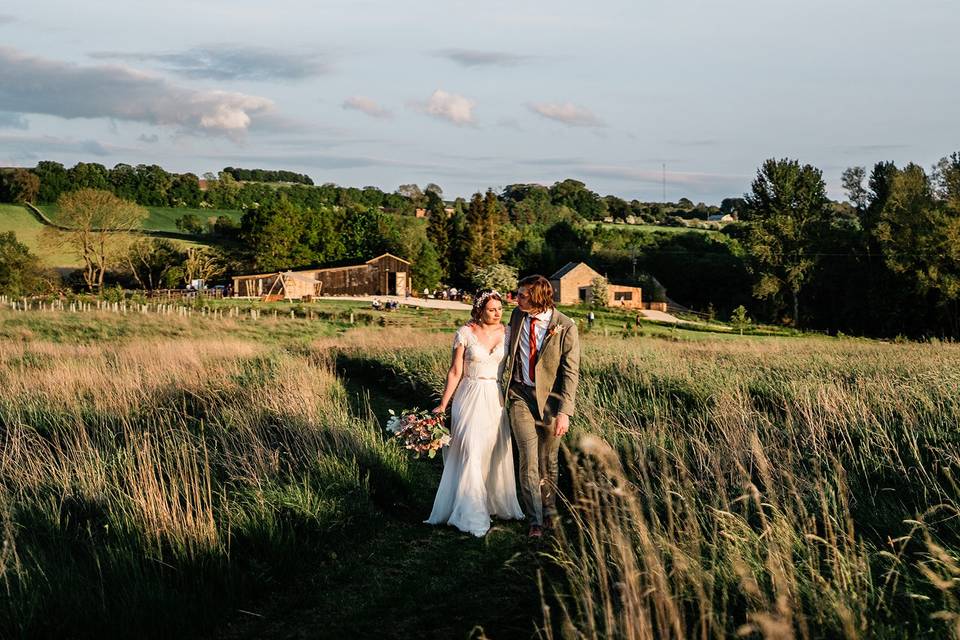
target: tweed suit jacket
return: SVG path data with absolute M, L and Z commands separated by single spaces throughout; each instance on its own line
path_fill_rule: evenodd
M 575 322 L 554 308 L 543 345 L 537 355 L 535 367 L 535 395 L 541 418 L 546 421 L 561 412 L 573 417 L 579 377 L 580 349 L 578 332 Z M 505 391 L 514 380 L 520 334 L 522 330 L 526 313 L 515 307 L 512 313 L 509 324 L 511 330 L 508 348 L 508 361 L 505 367 Z

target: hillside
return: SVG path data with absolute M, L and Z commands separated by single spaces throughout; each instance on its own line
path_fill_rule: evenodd
M 30 251 L 40 257 L 45 266 L 64 271 L 78 268 L 82 265 L 80 259 L 64 248 L 53 248 L 42 237 L 45 226 L 24 205 L 0 204 L 0 233 L 11 231 L 15 233 L 19 241 L 26 245 Z M 170 211 L 192 211 L 190 210 L 157 208 L 156 212 L 152 211 L 144 226 L 145 231 L 177 232 L 175 226 L 170 222 L 169 229 L 164 226 Z M 185 248 L 192 247 L 210 246 L 215 243 L 204 240 L 192 240 L 173 238 L 172 241 Z M 52 219 L 56 219 L 56 207 L 45 206 L 40 208 Z M 208 216 L 210 211 L 204 211 Z M 218 211 L 216 215 L 223 213 Z
M 150 231 L 179 232 L 176 226 L 176 222 L 179 218 L 191 214 L 205 222 L 209 219 L 214 219 L 220 216 L 226 216 L 239 223 L 244 212 L 237 210 L 221 210 L 163 207 L 146 207 L 150 216 L 144 221 L 143 229 Z M 38 206 L 51 220 L 57 221 L 58 217 L 58 207 L 54 204 Z

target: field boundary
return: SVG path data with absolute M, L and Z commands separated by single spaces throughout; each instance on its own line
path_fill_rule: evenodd
M 202 240 L 202 236 L 177 232 L 158 230 L 141 229 L 136 232 L 151 237 L 199 242 Z M 28 211 L 43 224 L 58 230 L 68 232 L 76 229 L 63 225 L 52 220 L 38 207 L 32 203 L 26 202 L 23 204 Z M 94 232 L 118 232 L 129 233 L 129 230 L 123 229 L 97 228 L 90 230 Z

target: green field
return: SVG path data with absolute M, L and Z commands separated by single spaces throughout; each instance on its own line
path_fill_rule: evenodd
M 50 244 L 42 239 L 42 233 L 45 227 L 39 220 L 24 207 L 18 205 L 0 204 L 0 232 L 14 231 L 18 240 L 28 247 L 31 252 L 39 256 L 46 266 L 65 269 L 78 268 L 81 264 L 80 259 L 63 248 L 51 248 Z
M 21 205 L 0 204 L 0 232 L 13 231 L 20 242 L 26 245 L 31 252 L 39 256 L 44 265 L 55 269 L 66 270 L 79 268 L 82 264 L 79 258 L 64 247 L 54 247 L 42 237 L 45 226 L 29 211 Z M 159 227 L 163 222 L 161 216 L 173 211 L 183 211 L 176 209 L 160 209 L 157 214 L 151 213 L 151 217 L 145 225 L 146 230 L 171 230 Z M 207 242 L 175 239 L 174 242 L 183 248 L 209 246 Z M 49 216 L 55 214 L 55 208 L 45 206 L 41 209 Z M 156 214 L 157 228 L 149 227 Z
M 644 326 L 642 335 L 621 328 L 622 316 L 607 312 L 584 338 L 579 398 L 563 466 L 564 526 L 539 547 L 527 544 L 522 523 L 498 523 L 484 540 L 423 524 L 439 479 L 441 460 L 414 460 L 380 435 L 388 409 L 432 405 L 445 376 L 453 330 L 467 314 L 413 309 L 378 313 L 359 303 L 325 301 L 308 305 L 241 303 L 239 316 L 205 316 L 199 302 L 190 315 L 0 311 L 0 528 L 5 596 L 0 602 L 0 633 L 3 637 L 210 636 L 233 638 L 343 637 L 636 638 L 949 638 L 960 608 L 953 591 L 960 578 L 960 514 L 956 478 L 960 471 L 960 346 L 949 344 L 898 344 L 820 337 L 744 337 Z
M 149 213 L 148 217 L 145 221 L 143 226 L 144 230 L 174 232 L 178 232 L 176 225 L 177 219 L 189 214 L 194 215 L 204 222 L 222 215 L 226 216 L 239 223 L 244 212 L 237 210 L 221 210 L 163 207 L 146 207 Z M 58 211 L 56 204 L 40 205 L 40 209 L 53 221 L 57 221 Z

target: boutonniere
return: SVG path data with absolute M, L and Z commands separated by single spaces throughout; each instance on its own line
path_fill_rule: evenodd
M 558 331 L 558 326 L 554 326 L 549 329 L 547 333 L 547 337 L 551 337 L 555 335 Z

